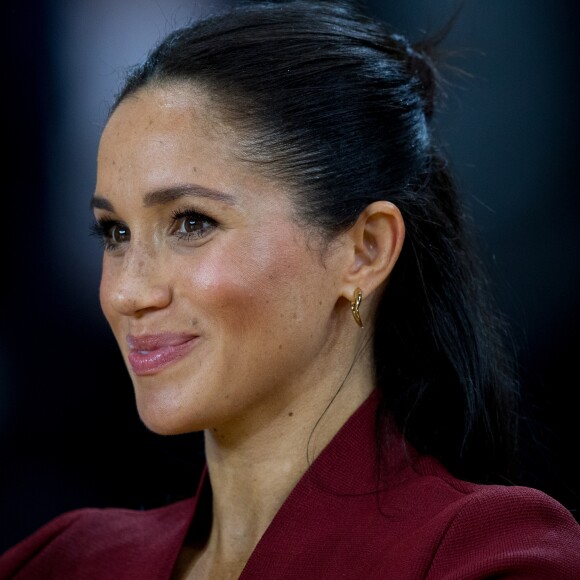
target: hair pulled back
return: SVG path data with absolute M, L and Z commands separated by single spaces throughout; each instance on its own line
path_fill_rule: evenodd
M 351 226 L 368 203 L 388 199 L 400 209 L 407 227 L 403 249 L 382 298 L 374 325 L 373 346 L 377 380 L 382 396 L 379 419 L 391 416 L 415 448 L 440 458 L 455 474 L 472 480 L 493 481 L 506 474 L 515 444 L 515 391 L 510 362 L 503 348 L 503 329 L 492 303 L 479 262 L 469 244 L 466 215 L 443 155 L 438 151 L 430 121 L 434 112 L 438 73 L 425 43 L 414 47 L 402 36 L 391 32 L 387 26 L 347 3 L 299 1 L 256 3 L 209 17 L 171 33 L 128 78 L 113 107 L 144 85 L 180 81 L 192 82 L 207 89 L 221 114 L 238 130 L 240 156 L 268 175 L 293 186 L 295 207 L 300 218 L 331 237 Z

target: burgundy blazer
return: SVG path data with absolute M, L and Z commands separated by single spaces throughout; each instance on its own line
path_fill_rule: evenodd
M 382 465 L 385 472 L 378 481 L 373 427 L 378 398 L 376 391 L 351 417 L 298 482 L 254 550 L 240 578 L 283 580 L 396 580 L 427 579 L 464 580 L 490 578 L 580 580 L 580 526 L 565 507 L 541 491 L 526 487 L 471 484 L 454 478 L 434 458 L 418 455 L 399 437 L 392 442 Z M 196 497 L 144 512 L 125 509 L 80 509 L 58 516 L 0 556 L 0 580 L 169 580 L 188 528 L 195 525 L 196 504 L 202 486 L 210 484 L 205 470 Z

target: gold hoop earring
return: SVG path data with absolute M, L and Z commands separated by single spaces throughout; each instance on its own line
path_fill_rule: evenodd
M 359 308 L 362 301 L 362 297 L 363 297 L 361 289 L 357 287 L 354 292 L 354 299 L 351 303 L 351 310 L 355 321 L 359 327 L 363 328 L 363 324 L 360 315 Z

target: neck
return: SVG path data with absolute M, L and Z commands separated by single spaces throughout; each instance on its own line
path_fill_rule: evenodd
M 206 455 L 213 496 L 213 517 L 206 555 L 217 561 L 246 561 L 277 512 L 303 474 L 347 420 L 369 395 L 374 385 L 371 366 L 363 361 L 351 370 L 347 379 L 339 382 L 328 381 L 326 388 L 318 383 L 315 389 L 302 390 L 303 394 L 280 406 L 266 421 L 264 417 L 250 429 L 247 425 L 237 425 L 236 429 L 213 429 L 205 432 Z

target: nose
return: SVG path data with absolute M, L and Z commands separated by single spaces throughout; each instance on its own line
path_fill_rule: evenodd
M 103 271 L 100 290 L 100 296 L 103 309 L 111 308 L 120 314 L 127 316 L 138 316 L 150 310 L 155 310 L 165 308 L 171 303 L 172 297 L 171 285 L 163 270 L 161 258 L 149 252 L 133 249 L 129 249 L 120 261 L 111 260 L 103 265 Z

